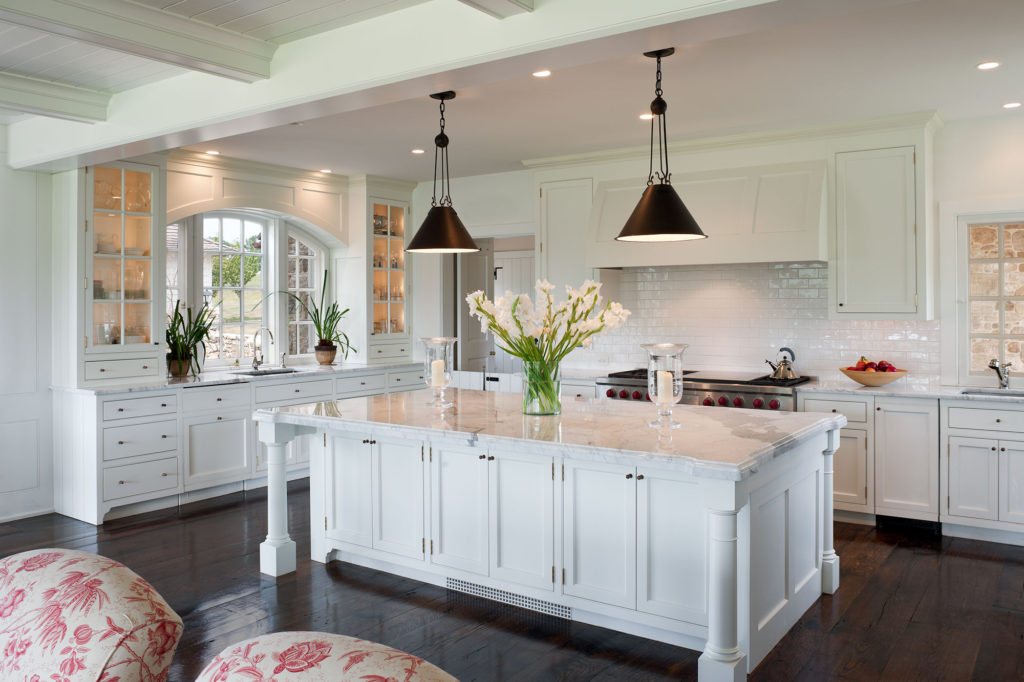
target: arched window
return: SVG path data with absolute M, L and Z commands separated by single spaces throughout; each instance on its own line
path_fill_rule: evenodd
M 287 291 L 307 302 L 312 299 L 319 304 L 320 289 L 323 285 L 322 274 L 323 249 L 306 236 L 294 230 L 289 230 L 287 238 Z M 306 312 L 290 295 L 287 306 L 287 343 L 286 352 L 291 356 L 311 354 L 318 340 L 313 324 Z

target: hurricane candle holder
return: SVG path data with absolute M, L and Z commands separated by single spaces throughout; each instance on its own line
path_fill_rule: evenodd
M 420 340 L 424 344 L 425 352 L 424 379 L 427 386 L 432 389 L 434 396 L 426 405 L 440 409 L 451 407 L 454 403 L 445 400 L 444 391 L 451 384 L 453 351 L 457 337 L 425 337 Z
M 683 392 L 683 376 L 682 355 L 689 344 L 669 343 L 641 344 L 649 354 L 648 371 L 648 393 L 652 402 L 656 405 L 659 417 L 648 425 L 656 428 L 679 428 L 681 423 L 672 419 L 672 406 L 678 402 Z

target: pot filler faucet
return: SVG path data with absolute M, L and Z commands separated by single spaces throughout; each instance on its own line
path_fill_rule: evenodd
M 1009 362 L 1001 365 L 996 358 L 990 360 L 988 367 L 996 372 L 999 383 L 999 388 L 1007 388 L 1009 380 L 1009 369 L 1013 364 Z
M 271 343 L 275 343 L 272 332 L 269 328 L 261 327 L 254 332 L 253 341 L 254 356 L 252 364 L 252 369 L 257 372 L 264 363 L 264 356 L 262 350 L 262 337 L 260 337 L 260 332 L 265 330 L 270 336 Z M 261 338 L 261 350 L 258 356 L 256 354 L 256 346 L 257 338 Z

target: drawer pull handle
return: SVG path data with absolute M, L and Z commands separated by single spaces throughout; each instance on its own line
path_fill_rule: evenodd
M 496 458 L 493 456 L 488 456 L 488 461 L 492 461 Z
M 400 348 L 400 352 L 404 352 L 405 350 L 404 348 Z
M 217 402 L 221 402 L 222 400 L 222 398 L 221 397 L 217 397 L 216 400 Z
M 99 370 L 101 373 L 106 371 L 106 369 L 104 368 L 100 368 Z
M 223 420 L 223 417 L 219 416 L 217 418 L 218 422 L 219 421 Z
M 626 475 L 626 479 L 631 479 L 633 478 L 633 474 L 631 473 L 627 474 Z
M 478 459 L 482 460 L 486 459 L 486 455 L 482 454 L 480 455 L 479 455 Z
M 142 369 L 148 369 L 148 365 L 142 365 Z
M 363 439 L 362 442 L 364 444 L 369 444 L 370 442 L 370 440 L 368 439 Z
M 125 485 L 126 483 L 127 482 L 123 480 L 119 480 L 118 483 L 118 485 Z
M 365 385 L 366 382 L 365 381 L 361 381 L 360 384 L 361 385 Z
M 381 354 L 383 351 L 380 349 L 378 349 L 377 352 L 379 354 Z
M 164 472 L 162 474 L 161 472 L 161 477 L 168 477 L 169 475 L 168 473 Z
M 372 439 L 368 442 L 371 444 L 376 444 L 377 441 Z
M 637 480 L 642 480 L 644 479 L 644 475 L 642 474 L 638 474 L 637 476 Z
M 167 407 L 167 404 L 165 403 L 161 403 L 160 407 L 165 408 Z
M 123 440 L 119 441 L 118 442 L 119 447 L 120 445 L 124 445 L 125 444 Z
M 165 434 L 162 434 L 161 437 L 163 439 L 165 439 L 169 437 Z
M 300 393 L 300 389 L 294 389 L 295 394 L 296 393 Z
M 123 413 L 124 412 L 124 408 L 117 408 L 117 410 L 119 413 Z
M 997 418 L 995 419 L 996 423 L 1000 423 L 1001 421 L 1001 419 L 999 418 Z

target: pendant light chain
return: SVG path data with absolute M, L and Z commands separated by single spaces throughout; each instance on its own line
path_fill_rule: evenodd
M 671 175 L 669 170 L 667 140 L 667 123 L 666 118 L 667 106 L 662 97 L 663 93 L 662 82 L 661 57 L 657 56 L 655 99 L 652 103 L 652 124 L 651 155 L 653 158 L 653 130 L 656 120 L 658 127 L 658 138 L 659 170 L 656 175 L 661 183 L 670 183 Z M 653 159 L 650 164 L 649 179 L 648 184 L 653 184 Z
M 442 98 L 439 105 L 440 115 L 440 132 L 435 138 L 435 148 L 433 193 L 431 206 L 452 206 L 450 195 L 450 178 L 447 149 L 448 139 L 445 133 L 445 102 Z M 439 162 L 441 170 L 441 197 L 438 201 L 437 188 L 437 178 Z

